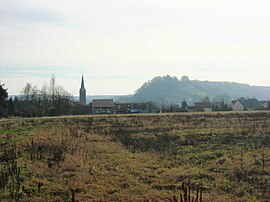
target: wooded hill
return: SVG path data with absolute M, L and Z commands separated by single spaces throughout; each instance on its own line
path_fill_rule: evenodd
M 142 85 L 133 95 L 126 97 L 121 98 L 121 101 L 142 102 L 148 101 L 152 101 L 163 104 L 181 103 L 184 99 L 192 103 L 203 99 L 207 96 L 214 101 L 219 101 L 224 100 L 225 102 L 229 102 L 233 99 L 236 99 L 242 97 L 254 97 L 260 100 L 265 100 L 270 99 L 270 87 L 254 86 L 232 82 L 215 82 L 195 80 L 189 80 L 188 76 L 183 76 L 180 81 L 177 77 L 173 77 L 168 75 L 162 77 L 158 76 L 147 82 Z

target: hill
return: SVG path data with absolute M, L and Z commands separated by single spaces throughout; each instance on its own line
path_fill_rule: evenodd
M 228 102 L 232 99 L 236 99 L 242 97 L 254 97 L 260 100 L 270 99 L 270 87 L 254 86 L 232 82 L 216 82 L 193 80 L 189 80 L 188 76 L 183 76 L 180 81 L 177 77 L 173 77 L 168 75 L 169 76 L 156 77 L 149 81 L 145 83 L 136 91 L 134 95 L 127 97 L 123 98 L 119 101 L 131 101 L 136 102 L 153 101 L 164 104 L 179 103 L 185 99 L 192 103 L 203 99 L 207 96 L 212 100 L 219 101 L 224 100 Z

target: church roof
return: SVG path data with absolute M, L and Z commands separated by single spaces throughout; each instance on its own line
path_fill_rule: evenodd
M 82 74 L 81 87 L 81 89 L 85 89 L 84 84 L 84 79 Z

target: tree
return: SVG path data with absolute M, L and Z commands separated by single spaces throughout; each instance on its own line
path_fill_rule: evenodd
M 55 78 L 54 73 L 51 77 L 50 84 L 50 88 L 49 86 L 50 92 L 50 94 L 53 101 L 54 101 L 55 97 L 55 88 L 56 90 L 55 82 Z
M 230 103 L 231 101 L 231 97 L 227 95 L 218 95 L 214 97 L 213 101 L 216 102 L 222 102 L 222 101 L 226 104 Z
M 14 101 L 15 108 L 15 112 L 17 115 L 28 116 L 34 116 L 59 115 L 70 114 L 71 108 L 72 107 L 70 103 L 71 95 L 60 85 L 56 85 L 55 77 L 56 76 L 52 75 L 49 85 L 45 83 L 41 89 L 38 89 L 37 86 L 33 86 L 28 82 L 21 92 L 21 96 L 19 100 Z
M 0 103 L 1 105 L 4 101 L 5 103 L 5 101 L 8 97 L 7 89 L 4 89 L 4 84 L 0 84 Z
M 188 76 L 182 76 L 181 79 L 182 82 L 186 82 L 190 81 Z
M 7 113 L 7 101 L 6 101 L 8 97 L 8 94 L 7 89 L 4 88 L 4 84 L 0 84 L 0 117 L 5 116 Z
M 37 86 L 33 86 L 29 83 L 28 82 L 21 92 L 21 97 L 20 112 L 26 116 L 40 116 L 41 114 L 40 104 L 42 104 L 39 101 L 39 88 L 38 90 Z
M 206 102 L 210 102 L 210 98 L 207 96 L 201 101 Z
M 228 111 L 229 109 L 228 110 L 228 106 L 222 99 L 221 106 L 220 110 L 223 111 Z
M 14 115 L 14 103 L 12 99 L 12 98 L 10 98 L 7 103 L 8 115 Z
M 213 111 L 220 111 L 221 110 L 218 105 L 213 104 L 214 108 Z
M 28 82 L 21 92 L 22 98 L 27 101 L 30 101 L 32 87 L 33 86 L 29 83 Z
M 155 113 L 159 112 L 159 108 L 157 107 L 156 103 L 152 102 L 154 101 L 149 101 L 145 104 L 147 104 L 147 107 L 150 113 Z
M 17 96 L 16 95 L 13 102 L 14 110 L 14 115 L 17 116 L 19 115 L 20 109 L 20 102 Z
M 182 108 L 187 108 L 188 106 L 188 105 L 185 99 L 184 99 L 181 104 L 182 106 Z

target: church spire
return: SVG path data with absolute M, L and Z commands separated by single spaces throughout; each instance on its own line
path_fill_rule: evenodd
M 84 84 L 84 79 L 82 74 L 81 87 L 79 91 L 80 95 L 80 104 L 82 105 L 86 105 L 86 90 Z
M 82 74 L 81 87 L 81 89 L 85 89 L 84 84 L 84 79 Z

